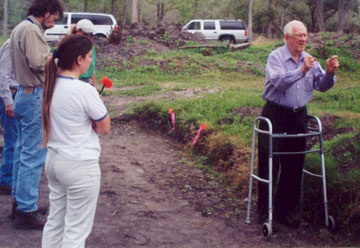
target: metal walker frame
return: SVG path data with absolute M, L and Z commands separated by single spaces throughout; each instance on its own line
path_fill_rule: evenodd
M 328 215 L 328 205 L 326 187 L 325 164 L 323 144 L 322 133 L 322 126 L 319 118 L 310 114 L 307 120 L 315 120 L 316 126 L 308 126 L 308 133 L 294 134 L 274 134 L 271 121 L 267 118 L 260 116 L 255 119 L 252 140 L 252 147 L 251 162 L 249 186 L 249 190 L 245 223 L 250 224 L 251 222 L 250 216 L 251 208 L 252 191 L 253 183 L 253 178 L 263 183 L 267 183 L 269 185 L 268 190 L 269 201 L 268 202 L 268 221 L 263 224 L 262 228 L 262 232 L 265 239 L 270 239 L 272 232 L 273 210 L 272 198 L 273 186 L 272 164 L 273 166 L 273 155 L 292 155 L 319 152 L 321 159 L 321 164 L 322 174 L 315 174 L 304 169 L 303 168 L 303 173 L 322 179 L 324 208 L 325 214 L 325 224 L 329 230 L 333 230 L 335 227 L 335 221 L 333 217 Z M 299 138 L 300 137 L 310 137 L 313 136 L 318 136 L 320 145 L 319 149 L 313 149 L 296 152 L 273 152 L 273 139 Z M 269 171 L 268 179 L 261 178 L 254 174 L 254 163 L 255 151 L 256 135 L 258 132 L 269 136 Z M 261 120 L 267 123 L 269 131 L 262 130 L 257 127 Z

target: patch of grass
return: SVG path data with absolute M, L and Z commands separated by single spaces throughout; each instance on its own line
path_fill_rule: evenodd
M 149 96 L 153 94 L 155 92 L 162 91 L 163 89 L 162 87 L 155 85 L 147 85 L 145 86 L 137 87 L 137 88 L 129 90 L 117 90 L 116 93 L 117 95 L 126 96 Z

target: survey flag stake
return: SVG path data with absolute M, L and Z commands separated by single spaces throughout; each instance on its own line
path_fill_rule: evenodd
M 172 129 L 173 132 L 175 129 L 175 114 L 172 108 L 170 108 L 168 113 L 171 115 Z
M 101 91 L 100 89 L 100 93 L 98 94 L 102 95 L 101 94 L 106 86 L 106 88 L 111 88 L 113 84 L 112 79 L 111 81 L 108 77 L 104 76 L 100 81 L 100 85 L 101 84 L 103 85 Z
M 193 145 L 195 145 L 197 141 L 200 136 L 201 131 L 206 129 L 206 124 L 204 123 L 203 122 L 197 132 L 197 134 L 193 141 Z

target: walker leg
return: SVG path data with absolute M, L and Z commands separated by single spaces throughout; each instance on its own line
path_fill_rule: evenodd
M 254 128 L 252 140 L 252 146 L 251 165 L 250 170 L 249 189 L 247 206 L 247 211 L 245 223 L 250 224 L 251 222 L 250 216 L 251 208 L 252 189 L 253 184 L 253 180 L 254 162 L 255 151 L 256 135 L 255 128 Z
M 328 228 L 329 225 L 328 214 L 328 205 L 327 196 L 326 183 L 325 166 L 324 158 L 324 154 L 322 152 L 321 156 L 322 170 L 322 175 L 323 193 L 324 204 L 325 218 L 325 224 Z
M 325 162 L 323 146 L 323 143 L 322 136 L 321 133 L 319 137 L 320 145 L 320 151 L 321 161 L 322 175 L 323 193 L 324 204 L 325 218 L 325 223 L 326 227 L 329 227 L 328 208 L 327 194 L 326 185 L 326 179 Z
M 272 142 L 272 137 L 270 134 L 269 139 L 269 162 L 268 167 L 269 165 L 268 174 L 268 179 L 269 177 L 268 186 L 268 222 L 270 230 L 272 229 L 272 219 L 273 209 L 272 196 L 273 178 L 273 172 L 272 174 L 273 165 Z

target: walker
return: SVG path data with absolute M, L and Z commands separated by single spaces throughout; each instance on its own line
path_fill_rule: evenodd
M 272 171 L 273 155 L 307 154 L 308 153 L 319 152 L 321 160 L 322 175 L 315 174 L 304 169 L 303 173 L 322 179 L 324 208 L 325 214 L 325 225 L 331 232 L 335 227 L 335 219 L 331 216 L 328 215 L 328 203 L 327 199 L 326 186 L 325 165 L 321 123 L 319 118 L 315 116 L 309 115 L 307 120 L 315 120 L 315 126 L 308 126 L 308 133 L 294 134 L 273 134 L 271 121 L 267 118 L 259 116 L 255 119 L 252 140 L 252 146 L 251 165 L 250 172 L 249 189 L 246 218 L 245 223 L 250 224 L 251 222 L 250 218 L 253 178 L 263 183 L 267 183 L 269 185 L 268 190 L 269 201 L 268 202 L 268 221 L 263 224 L 262 231 L 263 236 L 266 240 L 270 239 L 272 232 L 272 223 L 273 219 L 272 216 L 273 212 L 272 205 L 272 194 L 273 190 L 272 188 L 273 184 Z M 295 138 L 304 137 L 310 137 L 313 136 L 319 136 L 320 149 L 312 149 L 296 152 L 273 152 L 273 139 Z M 269 179 L 264 179 L 254 174 L 254 160 L 255 152 L 256 134 L 259 133 L 269 135 Z M 257 127 L 261 120 L 267 123 L 269 131 L 262 130 Z

